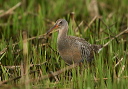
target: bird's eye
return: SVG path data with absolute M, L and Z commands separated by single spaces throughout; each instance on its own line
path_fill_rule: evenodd
M 61 26 L 62 22 L 61 20 L 59 24 L 60 24 Z

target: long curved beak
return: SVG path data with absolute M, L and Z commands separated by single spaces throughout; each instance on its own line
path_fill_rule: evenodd
M 53 30 L 57 28 L 58 28 L 58 24 L 57 26 L 56 24 L 48 30 L 47 33 L 48 34 Z

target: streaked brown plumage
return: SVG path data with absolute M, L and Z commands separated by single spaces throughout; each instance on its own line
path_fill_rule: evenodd
M 68 29 L 68 22 L 64 19 L 60 19 L 58 20 L 57 20 L 55 25 L 48 31 L 48 33 L 52 31 L 54 29 L 58 29 L 59 31 L 58 37 L 57 40 L 57 44 L 59 53 L 63 60 L 69 64 L 81 62 L 85 59 L 90 62 L 91 61 L 92 61 L 94 57 L 94 53 L 96 53 L 103 47 L 100 45 L 94 45 L 89 43 L 82 38 L 77 37 L 73 36 L 69 36 L 67 35 Z

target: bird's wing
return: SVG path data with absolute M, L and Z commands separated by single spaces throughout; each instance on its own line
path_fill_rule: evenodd
M 85 39 L 77 37 L 71 36 L 69 36 L 69 39 L 73 39 L 71 41 L 73 42 L 69 43 L 73 45 L 73 47 L 77 47 L 80 52 L 82 59 L 82 60 L 86 59 L 87 61 L 91 61 L 93 58 L 93 49 L 90 43 L 88 43 Z

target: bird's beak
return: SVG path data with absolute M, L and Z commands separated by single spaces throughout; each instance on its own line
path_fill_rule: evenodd
M 48 30 L 47 33 L 48 34 L 53 30 L 59 27 L 58 26 L 56 23 L 55 25 Z

